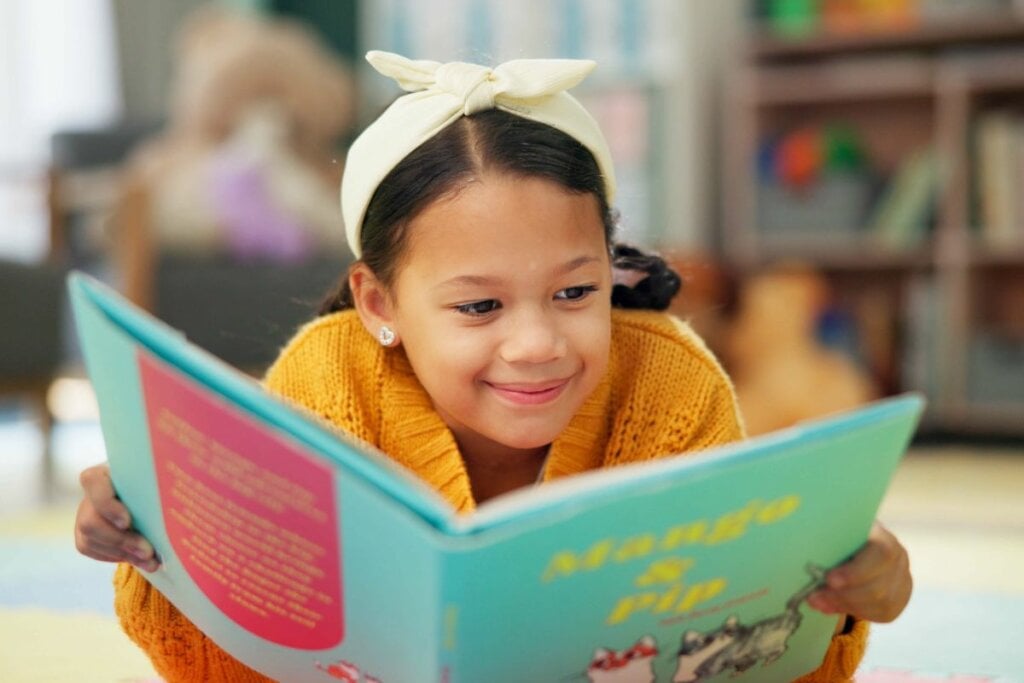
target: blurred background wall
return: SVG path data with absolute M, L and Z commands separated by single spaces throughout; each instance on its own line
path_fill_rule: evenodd
M 82 0 L 0 1 L 0 257 L 4 270 L 3 306 L 32 325 L 7 326 L 0 384 L 41 404 L 53 379 L 81 374 L 58 283 L 72 266 L 96 273 L 227 361 L 257 375 L 348 263 L 336 198 L 347 143 L 399 91 L 371 73 L 360 56 L 368 49 L 394 50 L 418 58 L 491 62 L 533 56 L 594 58 L 600 67 L 576 92 L 601 122 L 611 145 L 620 181 L 621 238 L 661 250 L 685 276 L 686 285 L 673 310 L 689 319 L 730 369 L 753 433 L 906 389 L 922 391 L 931 401 L 925 434 L 1020 439 L 1024 433 L 1024 207 L 1019 200 L 1024 161 L 1024 18 L 1016 0 L 527 0 L 511 4 L 494 0 L 309 0 Z

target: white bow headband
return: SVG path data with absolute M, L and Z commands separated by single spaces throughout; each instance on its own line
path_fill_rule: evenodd
M 371 51 L 365 57 L 378 72 L 395 80 L 408 94 L 399 98 L 355 140 L 349 151 L 341 185 L 341 203 L 348 244 L 357 258 L 361 257 L 361 232 L 367 206 L 380 183 L 394 167 L 416 148 L 462 116 L 495 108 L 556 128 L 577 140 L 593 154 L 603 178 L 608 202 L 613 202 L 615 181 L 610 151 L 597 123 L 580 103 L 565 91 L 579 84 L 597 65 L 590 60 L 512 60 L 493 69 L 463 62 L 442 63 L 424 60 L 412 60 L 389 52 Z

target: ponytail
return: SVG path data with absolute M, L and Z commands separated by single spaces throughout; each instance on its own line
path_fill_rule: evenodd
M 681 279 L 678 273 L 671 269 L 662 257 L 652 253 L 646 253 L 632 246 L 616 243 L 612 247 L 612 261 L 613 273 L 626 275 L 631 280 L 635 279 L 636 274 L 641 274 L 640 279 L 631 285 L 622 283 L 614 284 L 612 292 L 612 307 L 625 309 L 641 309 L 662 311 L 668 308 L 673 298 L 681 288 Z

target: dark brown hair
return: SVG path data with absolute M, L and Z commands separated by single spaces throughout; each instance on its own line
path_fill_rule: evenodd
M 396 166 L 378 186 L 366 210 L 361 235 L 362 260 L 386 287 L 392 285 L 405 247 L 409 223 L 431 203 L 462 188 L 466 182 L 486 171 L 496 171 L 522 177 L 536 177 L 553 181 L 571 192 L 592 194 L 597 200 L 614 267 L 648 273 L 633 288 L 615 284 L 612 293 L 612 306 L 664 310 L 680 287 L 680 279 L 661 258 L 613 243 L 616 218 L 608 203 L 603 178 L 592 154 L 577 140 L 555 128 L 496 109 L 492 109 L 459 119 L 419 146 Z M 354 306 L 346 274 L 322 303 L 319 311 L 321 315 Z

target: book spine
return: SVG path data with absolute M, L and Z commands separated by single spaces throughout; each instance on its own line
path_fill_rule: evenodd
M 440 683 L 459 683 L 464 680 L 460 670 L 460 659 L 466 655 L 460 646 L 461 640 L 461 625 L 463 621 L 463 602 L 461 589 L 464 585 L 459 569 L 461 565 L 461 555 L 449 552 L 438 551 L 438 574 L 440 585 L 437 615 L 437 623 L 438 663 L 436 680 Z

